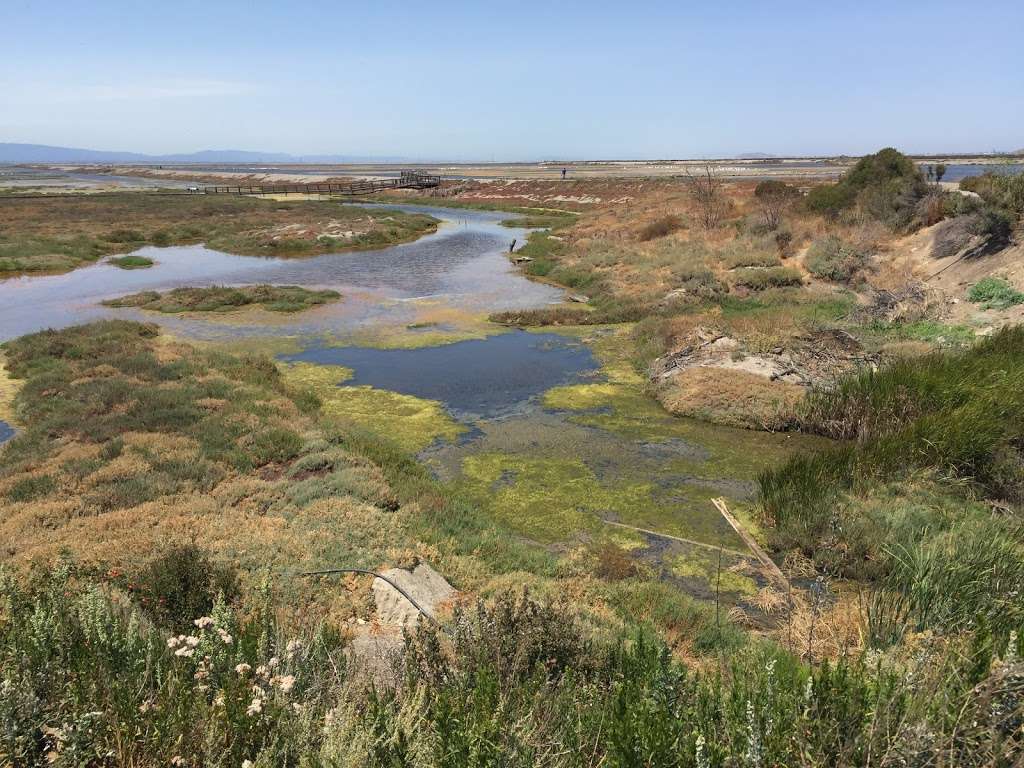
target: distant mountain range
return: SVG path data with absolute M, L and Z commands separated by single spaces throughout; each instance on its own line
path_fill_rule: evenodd
M 177 163 L 269 163 L 280 164 L 303 163 L 385 163 L 408 162 L 411 158 L 380 156 L 330 155 L 308 155 L 298 156 L 285 153 L 244 151 L 240 150 L 210 150 L 181 154 L 153 155 L 116 151 L 106 151 L 31 144 L 0 142 L 0 163 L 133 163 L 144 164 Z

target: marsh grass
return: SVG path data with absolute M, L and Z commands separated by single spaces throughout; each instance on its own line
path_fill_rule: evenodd
M 1019 614 L 1006 603 L 1023 588 L 1024 560 L 1019 522 L 1012 516 L 1000 521 L 970 499 L 975 495 L 1017 504 L 1024 495 L 1024 462 L 1019 451 L 1021 435 L 1024 329 L 1011 326 L 965 350 L 938 352 L 910 361 L 896 361 L 879 370 L 844 379 L 834 388 L 813 393 L 798 411 L 805 428 L 848 441 L 829 451 L 795 458 L 760 476 L 761 506 L 774 527 L 771 535 L 779 549 L 800 548 L 822 567 L 859 578 L 888 579 L 885 588 L 902 596 L 909 614 L 918 625 L 954 631 L 980 619 L 1004 628 Z M 908 492 L 901 495 L 878 491 L 891 483 L 904 484 Z M 962 609 L 944 601 L 944 595 L 964 595 Z
M 249 197 L 157 196 L 129 192 L 98 195 L 60 195 L 45 199 L 9 199 L 0 204 L 0 276 L 29 272 L 64 272 L 95 261 L 102 257 L 134 250 L 146 245 L 205 244 L 214 249 L 245 255 L 302 256 L 348 249 L 373 248 L 411 240 L 435 229 L 438 221 L 428 216 L 400 211 L 357 208 L 334 202 L 283 203 Z M 331 233 L 351 233 L 341 237 Z
M 104 306 L 117 307 L 131 307 L 164 313 L 201 312 L 230 312 L 248 306 L 257 305 L 268 311 L 289 313 L 301 311 L 340 299 L 342 295 L 332 290 L 312 290 L 298 286 L 255 285 L 236 287 L 183 287 L 164 292 L 148 291 L 103 301 Z
M 110 259 L 109 263 L 126 270 L 139 269 L 151 267 L 156 262 L 146 257 L 135 255 L 127 255 L 129 256 L 118 257 Z

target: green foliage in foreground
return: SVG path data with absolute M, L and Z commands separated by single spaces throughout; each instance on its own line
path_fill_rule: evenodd
M 894 578 L 896 591 L 910 601 L 911 621 L 952 630 L 985 616 L 1004 630 L 1024 615 L 1024 531 L 1017 515 L 993 516 L 987 507 L 970 501 L 972 494 L 1013 504 L 1024 500 L 1024 327 L 1007 328 L 965 350 L 940 352 L 911 360 L 896 361 L 882 369 L 846 379 L 830 390 L 811 393 L 801 414 L 805 428 L 850 441 L 830 451 L 798 457 L 760 476 L 762 508 L 775 527 L 771 536 L 780 549 L 799 548 L 824 567 L 852 576 Z M 934 609 L 923 593 L 963 601 L 957 610 Z M 904 489 L 903 495 L 887 496 L 879 491 L 888 482 Z
M 146 257 L 135 255 L 127 255 L 125 256 L 112 258 L 108 261 L 115 266 L 127 270 L 145 268 L 151 267 L 156 262 Z
M 968 292 L 968 299 L 973 303 L 980 304 L 982 309 L 1005 309 L 1011 306 L 1024 303 L 1024 293 L 1016 289 L 1005 279 L 990 276 L 984 278 L 970 288 Z
M 312 290 L 298 286 L 253 285 L 254 286 L 230 287 L 214 286 L 197 288 L 193 287 L 176 288 L 166 292 L 147 291 L 105 301 L 104 305 L 112 307 L 133 307 L 165 313 L 198 312 L 229 312 L 245 306 L 257 305 L 269 311 L 292 313 L 340 299 L 341 294 L 332 290 Z
M 1024 675 L 1020 642 L 998 642 L 983 631 L 962 642 L 925 641 L 911 654 L 877 653 L 810 669 L 788 654 L 764 645 L 737 652 L 712 671 L 692 670 L 672 659 L 665 648 L 642 633 L 600 642 L 587 637 L 564 604 L 542 604 L 506 594 L 490 605 L 458 610 L 445 633 L 427 628 L 406 641 L 404 658 L 377 663 L 370 669 L 346 655 L 347 640 L 324 625 L 305 628 L 279 626 L 266 591 L 244 606 L 217 604 L 180 634 L 161 629 L 116 589 L 76 578 L 63 566 L 50 577 L 27 588 L 0 574 L 0 760 L 13 765 L 57 765 L 352 766 L 641 766 L 916 765 L 1009 766 L 1020 757 Z

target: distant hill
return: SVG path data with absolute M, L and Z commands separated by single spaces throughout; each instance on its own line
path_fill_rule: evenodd
M 778 156 L 773 154 L 760 152 L 751 152 L 747 153 L 743 153 L 736 156 L 736 159 L 745 160 L 755 160 L 776 158 Z
M 245 151 L 241 150 L 206 150 L 192 153 L 156 155 L 116 151 L 105 151 L 44 145 L 0 142 L 0 163 L 158 163 L 272 163 L 385 163 L 408 162 L 410 158 L 398 157 L 342 155 L 310 155 L 298 156 L 285 153 Z

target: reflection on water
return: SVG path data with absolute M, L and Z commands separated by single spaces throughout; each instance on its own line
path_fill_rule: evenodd
M 414 314 L 409 300 L 434 298 L 451 307 L 481 312 L 536 306 L 561 299 L 561 290 L 526 280 L 510 264 L 505 253 L 512 237 L 524 241 L 524 231 L 500 226 L 507 214 L 402 206 L 406 209 L 428 213 L 444 221 L 438 232 L 417 241 L 380 250 L 352 252 L 297 259 L 229 255 L 198 246 L 141 249 L 137 252 L 157 261 L 153 268 L 125 271 L 103 262 L 62 275 L 15 278 L 0 282 L 0 341 L 49 327 L 57 328 L 107 317 L 157 320 L 174 332 L 199 337 L 276 333 L 297 334 L 346 331 L 378 321 L 403 322 Z M 344 301 L 293 316 L 277 317 L 269 325 L 241 326 L 229 317 L 185 318 L 101 307 L 101 300 L 143 290 L 165 290 L 179 286 L 240 285 L 258 283 L 293 284 L 339 290 L 345 297 Z
M 492 418 L 512 413 L 550 388 L 575 383 L 585 374 L 595 372 L 599 366 L 588 347 L 573 339 L 555 334 L 542 334 L 514 331 L 487 338 L 414 349 L 379 349 L 360 347 L 311 347 L 298 354 L 282 356 L 284 360 L 343 366 L 354 369 L 354 376 L 344 383 L 352 386 L 367 385 L 441 402 L 457 418 L 468 421 L 480 418 Z

